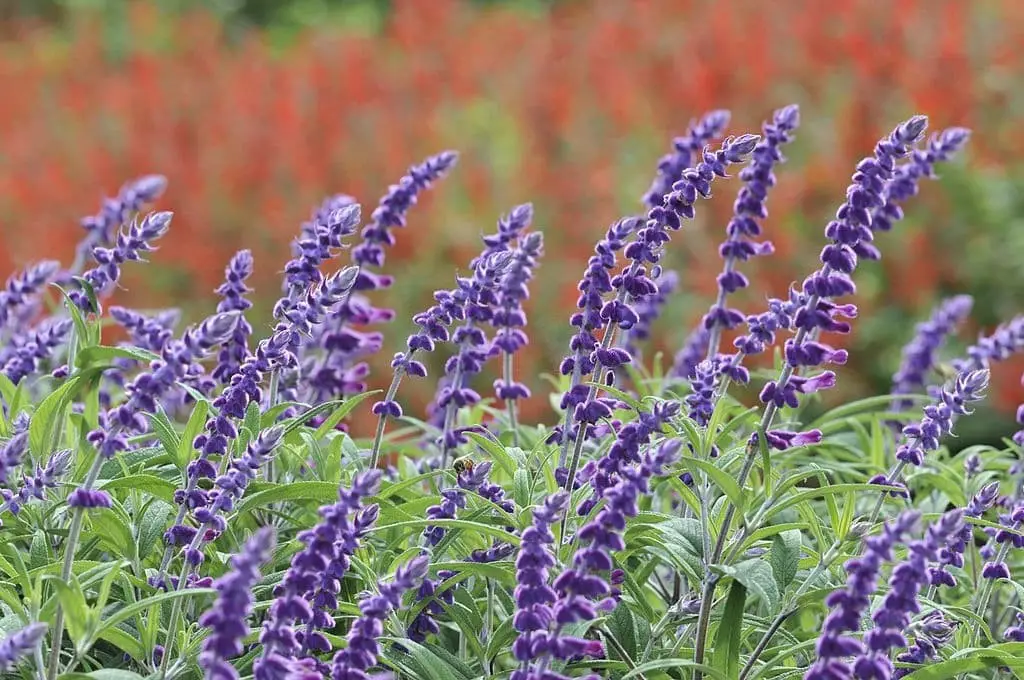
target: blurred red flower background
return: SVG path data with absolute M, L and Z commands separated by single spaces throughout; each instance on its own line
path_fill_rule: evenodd
M 154 171 L 168 176 L 171 186 L 158 207 L 176 212 L 171 232 L 147 267 L 131 267 L 117 302 L 147 308 L 180 304 L 193 317 L 211 310 L 224 265 L 238 247 L 251 247 L 256 257 L 257 320 L 266 322 L 297 227 L 326 194 L 341 192 L 357 196 L 367 213 L 408 165 L 447 147 L 462 152 L 458 169 L 414 209 L 387 266 L 398 279 L 386 299 L 399 313 L 375 377 L 383 382 L 390 353 L 400 345 L 410 317 L 471 258 L 499 215 L 518 203 L 533 201 L 547 247 L 532 300 L 531 340 L 519 367 L 536 387 L 565 350 L 577 280 L 594 243 L 611 221 L 637 211 L 659 157 L 693 117 L 715 107 L 732 110 L 731 133 L 755 131 L 775 107 L 799 102 L 804 122 L 770 197 L 767 230 L 778 252 L 753 266 L 755 284 L 744 304 L 752 313 L 810 270 L 822 242 L 821 229 L 840 202 L 856 161 L 895 123 L 916 111 L 930 115 L 932 129 L 961 124 L 976 130 L 963 165 L 947 169 L 942 183 L 927 183 L 898 230 L 879 239 L 884 260 L 863 266 L 850 365 L 839 373 L 845 393 L 884 389 L 913 326 L 940 296 L 961 290 L 975 294 L 978 323 L 986 328 L 1019 310 L 1024 243 L 1003 217 L 1022 218 L 1012 203 L 1024 157 L 1024 4 L 1018 0 L 788 0 L 611 0 L 560 3 L 545 13 L 452 0 L 396 1 L 380 31 L 311 29 L 283 48 L 258 30 L 234 38 L 211 14 L 164 15 L 150 3 L 134 3 L 116 41 L 100 18 L 77 12 L 67 26 L 6 25 L 0 45 L 0 255 L 9 271 L 41 256 L 70 260 L 80 230 L 76 223 L 128 179 Z M 719 265 L 715 249 L 731 210 L 736 183 L 725 186 L 673 247 L 668 259 L 685 283 L 657 326 L 656 348 L 672 354 L 709 303 Z M 992 393 L 1005 410 L 1024 399 L 1020 361 L 999 371 Z M 421 407 L 430 390 L 421 384 L 406 396 Z M 528 407 L 527 418 L 549 413 L 543 398 Z M 996 209 L 987 177 L 1001 177 Z

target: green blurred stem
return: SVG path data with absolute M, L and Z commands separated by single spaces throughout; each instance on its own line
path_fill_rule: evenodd
M 61 574 L 61 580 L 65 583 L 69 582 L 73 569 L 75 552 L 80 538 L 86 509 L 80 506 L 74 508 L 71 522 L 69 528 Z M 51 652 L 47 676 L 48 680 L 55 680 L 58 674 L 61 647 L 64 629 L 64 613 L 58 601 L 52 632 Z M 99 474 L 104 460 L 98 451 L 94 460 L 80 489 L 91 490 Z
M 519 439 L 516 410 L 516 400 L 511 398 L 506 400 L 509 423 L 512 435 L 512 446 L 518 447 L 519 443 Z M 505 385 L 507 389 L 512 383 L 514 370 L 512 353 L 508 352 L 504 352 L 503 361 L 503 369 Z
M 272 409 L 276 404 L 279 390 L 280 372 L 278 368 L 272 368 L 268 387 L 267 402 L 267 410 Z M 266 475 L 267 481 L 273 483 L 276 477 L 276 467 L 273 457 L 267 462 Z
M 979 595 L 975 612 L 982 621 L 986 620 L 986 612 L 989 606 L 995 585 L 995 579 L 985 579 L 985 583 Z M 1009 541 L 1001 545 L 994 562 L 998 564 L 1006 559 L 1011 544 Z M 980 625 L 975 630 L 971 637 L 971 646 L 976 645 L 981 632 Z M 1012 530 L 1017 531 L 1021 526 L 1021 522 L 1018 522 L 1013 525 Z

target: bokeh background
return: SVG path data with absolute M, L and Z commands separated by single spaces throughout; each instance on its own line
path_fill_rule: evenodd
M 823 241 L 821 229 L 841 201 L 854 165 L 883 133 L 915 111 L 930 115 L 933 129 L 963 124 L 976 130 L 968 152 L 909 204 L 907 219 L 878 241 L 885 258 L 858 270 L 860 317 L 846 342 L 852 357 L 831 400 L 885 391 L 912 328 L 942 296 L 964 291 L 976 297 L 973 320 L 951 351 L 1024 309 L 1024 4 L 1021 0 L 519 0 L 207 0 L 203 1 L 1 0 L 0 22 L 0 263 L 9 272 L 33 259 L 52 256 L 69 263 L 80 232 L 78 222 L 129 179 L 156 171 L 171 181 L 159 207 L 177 213 L 171 231 L 147 267 L 131 267 L 117 302 L 145 308 L 181 305 L 192 319 L 211 310 L 224 265 L 236 248 L 249 247 L 256 257 L 254 322 L 266 329 L 291 239 L 322 197 L 339 191 L 357 196 L 368 213 L 389 184 L 426 155 L 448 148 L 461 152 L 459 167 L 414 209 L 387 266 L 398 279 L 386 299 L 399 312 L 375 373 L 376 384 L 387 380 L 387 360 L 404 338 L 412 315 L 471 258 L 499 215 L 520 202 L 533 202 L 548 251 L 533 289 L 530 345 L 519 364 L 536 388 L 565 351 L 577 280 L 595 240 L 617 216 L 637 213 L 659 158 L 693 118 L 714 107 L 732 110 L 731 134 L 755 130 L 781 104 L 800 103 L 804 121 L 769 201 L 768 233 L 778 251 L 749 267 L 756 282 L 743 304 L 752 313 L 810 270 Z M 656 327 L 657 338 L 645 357 L 674 352 L 710 302 L 720 264 L 716 252 L 738 183 L 723 183 L 667 255 L 685 283 Z M 1024 363 L 1017 359 L 999 368 L 987 414 L 966 437 L 995 438 L 1010 431 Z M 409 384 L 408 399 L 422 407 L 433 389 Z M 547 398 L 529 405 L 527 417 L 551 417 Z

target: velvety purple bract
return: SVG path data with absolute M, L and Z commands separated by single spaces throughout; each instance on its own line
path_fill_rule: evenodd
M 244 283 L 253 272 L 253 258 L 250 250 L 240 250 L 234 255 L 225 269 L 225 282 L 214 291 L 222 298 L 217 307 L 217 311 L 222 313 L 235 311 L 239 313 L 239 318 L 230 338 L 223 345 L 219 353 L 216 367 L 212 373 L 212 377 L 222 384 L 227 384 L 240 367 L 242 362 L 249 356 L 248 341 L 253 329 L 243 314 L 253 305 L 245 296 L 253 290 Z
M 673 150 L 659 160 L 656 176 L 650 188 L 643 198 L 644 204 L 648 209 L 662 205 L 665 197 L 671 190 L 674 183 L 680 179 L 684 170 L 691 166 L 693 158 L 710 142 L 721 137 L 732 115 L 726 110 L 715 110 L 707 113 L 698 121 L 691 122 L 686 135 L 673 139 Z
M 8 635 L 0 641 L 0 672 L 6 672 L 11 670 L 22 660 L 34 652 L 46 634 L 48 627 L 45 623 L 36 622 L 29 625 Z

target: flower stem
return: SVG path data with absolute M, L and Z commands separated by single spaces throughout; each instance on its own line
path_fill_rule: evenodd
M 519 441 L 515 399 L 508 398 L 506 402 L 509 423 L 512 439 L 512 446 L 518 447 Z M 505 352 L 503 359 L 503 375 L 506 387 L 511 385 L 513 378 L 513 355 L 509 352 Z
M 74 508 L 69 528 L 61 574 L 61 581 L 67 583 L 70 579 L 73 569 L 75 552 L 81 535 L 85 512 L 85 508 L 80 506 Z M 55 680 L 58 674 L 61 647 L 64 629 L 64 613 L 58 601 L 54 620 L 50 659 L 47 676 L 48 680 Z M 82 485 L 82 489 L 91 489 L 99 475 L 104 459 L 98 451 Z

